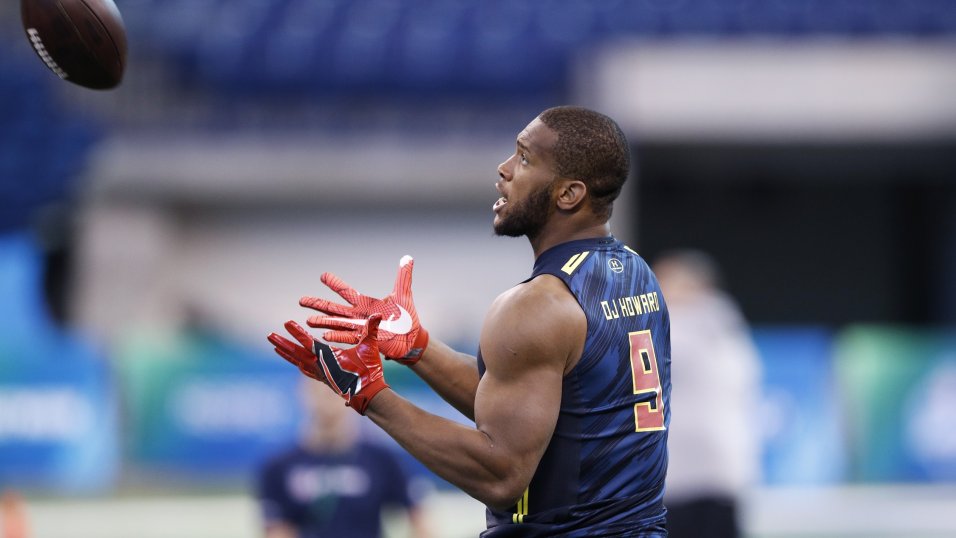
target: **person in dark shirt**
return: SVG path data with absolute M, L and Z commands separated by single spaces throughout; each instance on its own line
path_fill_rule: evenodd
M 363 439 L 353 413 L 328 389 L 310 381 L 302 387 L 302 400 L 308 416 L 300 442 L 272 456 L 261 466 L 257 478 L 257 495 L 267 538 L 307 538 L 332 537 L 377 538 L 382 536 L 382 517 L 384 510 L 393 509 L 406 511 L 413 538 L 425 538 L 427 534 L 421 510 L 411 491 L 411 481 L 390 449 Z

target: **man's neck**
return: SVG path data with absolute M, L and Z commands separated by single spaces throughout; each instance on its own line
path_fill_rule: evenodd
M 533 238 L 529 237 L 530 242 L 536 259 L 544 252 L 556 245 L 567 242 L 582 239 L 605 237 L 610 236 L 610 226 L 608 222 L 603 222 L 568 230 L 560 227 L 543 230 L 540 234 Z

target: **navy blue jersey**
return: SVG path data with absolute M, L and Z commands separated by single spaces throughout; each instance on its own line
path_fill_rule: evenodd
M 315 454 L 296 447 L 275 456 L 265 463 L 258 476 L 257 493 L 265 522 L 283 522 L 298 529 L 300 538 L 338 537 L 378 538 L 381 534 L 381 510 L 388 506 L 411 507 L 413 502 L 409 494 L 409 481 L 394 454 L 379 445 L 360 443 L 346 452 L 339 454 Z
M 569 241 L 551 248 L 537 258 L 530 280 L 546 273 L 562 279 L 581 306 L 587 318 L 587 335 L 580 362 L 564 377 L 560 413 L 552 439 L 523 497 L 510 511 L 487 510 L 488 529 L 481 536 L 664 536 L 665 509 L 662 500 L 667 461 L 666 441 L 670 414 L 670 323 L 659 284 L 645 261 L 635 252 L 612 237 Z M 479 352 L 479 371 L 482 376 L 486 368 Z

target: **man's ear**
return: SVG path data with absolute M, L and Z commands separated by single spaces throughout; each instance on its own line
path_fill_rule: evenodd
M 562 180 L 559 186 L 556 199 L 557 205 L 560 210 L 571 211 L 580 208 L 587 196 L 587 187 L 581 180 Z

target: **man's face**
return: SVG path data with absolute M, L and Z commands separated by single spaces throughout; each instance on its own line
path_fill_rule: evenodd
M 494 230 L 497 235 L 515 237 L 526 235 L 534 238 L 543 228 L 554 211 L 552 188 L 556 177 L 552 151 L 558 136 L 536 117 L 517 137 L 515 153 L 497 167 L 500 179 L 496 186 L 502 196 L 494 205 L 493 209 L 495 213 Z

